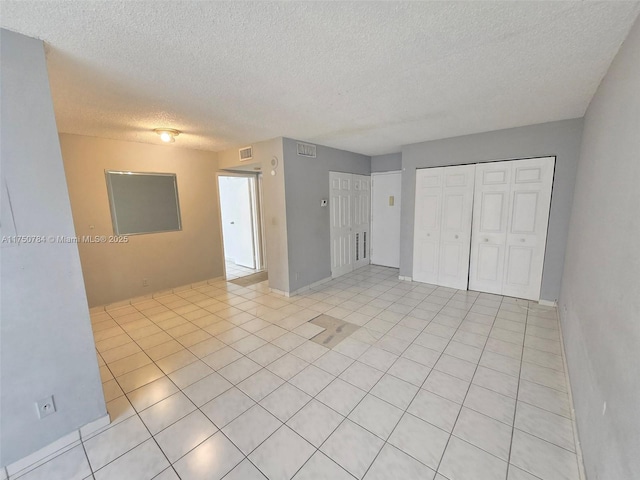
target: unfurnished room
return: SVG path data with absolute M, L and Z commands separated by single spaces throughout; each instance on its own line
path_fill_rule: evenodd
M 634 1 L 92 1 L 0 1 L 0 237 L 0 480 L 637 480 L 640 476 L 640 2 Z

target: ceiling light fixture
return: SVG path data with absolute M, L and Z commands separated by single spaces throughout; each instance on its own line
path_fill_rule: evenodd
M 158 134 L 163 142 L 170 143 L 175 142 L 175 137 L 179 135 L 181 132 L 175 129 L 162 128 L 158 128 L 153 131 Z

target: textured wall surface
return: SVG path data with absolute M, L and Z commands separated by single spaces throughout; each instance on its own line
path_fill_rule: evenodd
M 77 235 L 114 235 L 104 170 L 143 172 L 176 173 L 182 230 L 129 236 L 127 243 L 107 243 L 103 244 L 81 243 L 79 247 L 88 299 L 90 306 L 102 305 L 223 275 L 222 254 L 216 173 L 217 169 L 216 153 L 180 148 L 175 148 L 73 135 L 61 134 L 60 139 L 76 231 Z M 148 286 L 143 286 L 143 279 L 147 280 Z
M 578 169 L 559 309 L 586 471 L 588 480 L 636 480 L 640 471 L 640 308 L 640 93 L 640 23 L 637 23 L 616 57 L 590 105 L 585 118 L 581 153 Z
M 50 237 L 75 235 L 65 176 L 49 89 L 43 45 L 40 41 L 1 29 L 1 141 L 2 235 L 46 236 L 47 242 L 14 244 L 2 243 L 0 274 L 1 288 L 0 357 L 0 467 L 12 463 L 88 423 L 106 415 L 77 244 L 54 242 Z M 57 412 L 42 419 L 38 418 L 35 402 L 53 394 Z

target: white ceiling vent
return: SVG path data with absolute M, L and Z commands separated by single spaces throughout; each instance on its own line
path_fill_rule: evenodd
M 242 162 L 251 160 L 253 157 L 252 152 L 252 148 L 253 147 L 250 146 L 239 149 L 239 160 Z
M 316 145 L 308 144 L 297 142 L 297 154 L 301 156 L 316 158 Z

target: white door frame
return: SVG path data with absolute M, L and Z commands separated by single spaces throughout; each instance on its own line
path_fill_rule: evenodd
M 264 224 L 262 194 L 261 183 L 262 183 L 261 174 L 221 171 L 216 173 L 216 180 L 215 185 L 218 197 L 219 222 L 220 238 L 223 255 L 223 267 L 224 277 L 227 278 L 226 265 L 226 258 L 224 250 L 224 240 L 222 220 L 222 210 L 219 187 L 219 177 L 241 177 L 250 178 L 251 212 L 253 227 L 253 240 L 256 271 L 262 271 L 266 269 L 266 237 L 264 234 Z

